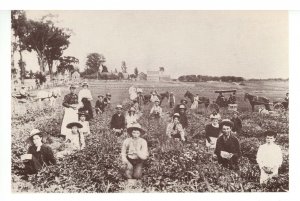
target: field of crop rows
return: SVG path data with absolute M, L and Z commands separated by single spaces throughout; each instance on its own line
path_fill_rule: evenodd
M 150 104 L 143 107 L 143 115 L 138 121 L 148 132 L 142 137 L 147 140 L 150 154 L 144 169 L 142 182 L 134 189 L 128 189 L 123 174 L 120 153 L 124 135 L 118 138 L 112 135 L 108 127 L 115 105 L 121 103 L 127 110 L 130 104 L 128 92 L 131 83 L 125 82 L 103 82 L 91 81 L 90 86 L 94 99 L 92 105 L 94 105 L 98 95 L 110 92 L 112 96 L 112 106 L 106 110 L 104 114 L 97 116 L 90 122 L 92 134 L 86 137 L 86 149 L 59 157 L 57 165 L 43 168 L 41 172 L 24 180 L 17 173 L 22 164 L 19 157 L 27 151 L 27 145 L 25 139 L 33 128 L 37 128 L 48 134 L 47 144 L 52 147 L 57 155 L 68 146 L 59 137 L 63 114 L 62 101 L 64 95 L 68 92 L 67 87 L 63 88 L 63 96 L 58 99 L 54 108 L 45 107 L 41 110 L 36 109 L 33 104 L 27 103 L 26 114 L 20 115 L 12 112 L 12 165 L 12 192 L 126 192 L 130 191 L 137 192 L 236 192 L 289 191 L 289 125 L 288 112 L 264 116 L 256 112 L 251 112 L 249 103 L 243 100 L 243 95 L 246 91 L 259 95 L 263 94 L 273 100 L 283 97 L 288 89 L 287 83 L 275 85 L 248 83 L 244 86 L 229 84 L 212 83 L 194 84 L 154 84 L 139 83 L 139 87 L 143 88 L 145 94 L 155 89 L 159 92 L 172 91 L 176 94 L 176 101 L 180 101 L 186 90 L 208 97 L 214 101 L 217 95 L 213 91 L 219 89 L 237 89 L 237 101 L 241 112 L 240 117 L 243 122 L 243 132 L 237 137 L 240 141 L 242 153 L 240 160 L 240 171 L 236 172 L 222 167 L 212 158 L 212 153 L 207 150 L 205 146 L 204 126 L 209 122 L 208 115 L 202 105 L 197 112 L 188 111 L 189 125 L 186 143 L 168 139 L 165 133 L 167 123 L 170 121 L 170 111 L 166 99 L 162 104 L 164 114 L 160 124 L 149 118 Z M 284 161 L 279 170 L 279 176 L 273 179 L 265 186 L 259 186 L 259 169 L 255 160 L 258 146 L 265 142 L 262 133 L 267 129 L 272 129 L 278 132 L 277 143 L 281 146 L 284 156 Z M 232 117 L 229 111 L 222 111 L 222 118 Z

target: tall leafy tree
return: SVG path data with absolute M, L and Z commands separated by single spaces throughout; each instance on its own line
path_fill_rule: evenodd
M 24 83 L 25 69 L 25 62 L 23 61 L 23 57 L 22 52 L 27 49 L 25 42 L 28 36 L 28 23 L 26 15 L 24 11 L 18 10 L 14 10 L 12 11 L 11 12 L 11 23 L 12 31 L 14 38 L 13 42 L 12 43 L 12 53 L 11 51 L 12 67 L 13 69 L 15 68 L 14 64 L 13 60 L 14 61 L 13 57 L 15 52 L 18 51 L 20 56 L 19 62 L 18 62 L 20 70 L 20 74 L 21 82 Z M 12 70 L 12 72 L 17 72 L 15 71 L 17 70 Z
M 63 56 L 65 57 L 60 57 L 59 60 L 59 65 L 57 67 L 57 71 L 63 73 L 67 70 L 72 71 L 76 70 L 75 69 L 74 64 L 78 64 L 79 62 L 79 61 L 76 57 L 70 56 Z
M 87 55 L 87 59 L 86 63 L 87 71 L 94 73 L 99 71 L 100 66 L 102 66 L 102 64 L 106 61 L 105 57 L 101 54 L 97 53 L 91 53 Z
M 71 35 L 67 29 L 60 28 L 55 26 L 51 20 L 46 20 L 43 18 L 39 21 L 29 20 L 28 26 L 29 28 L 29 34 L 25 41 L 26 46 L 28 51 L 32 52 L 32 50 L 36 52 L 38 56 L 38 62 L 40 67 L 40 71 L 45 74 L 47 63 L 49 69 L 50 77 L 52 77 L 52 71 L 53 61 L 59 59 L 63 53 L 64 50 L 68 48 L 69 44 L 70 44 L 69 39 Z

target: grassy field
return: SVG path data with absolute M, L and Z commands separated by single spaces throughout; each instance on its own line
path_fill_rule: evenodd
M 266 116 L 261 116 L 256 112 L 252 113 L 249 102 L 242 100 L 245 92 L 268 97 L 272 101 L 283 98 L 288 90 L 288 82 L 245 82 L 245 86 L 236 85 L 231 83 L 221 83 L 217 82 L 207 83 L 161 83 L 135 82 L 135 84 L 143 89 L 145 94 L 155 89 L 159 92 L 171 91 L 175 93 L 178 102 L 187 90 L 209 98 L 214 101 L 218 95 L 212 91 L 223 89 L 237 89 L 237 99 L 240 116 L 243 121 L 243 133 L 237 136 L 240 141 L 243 155 L 240 160 L 240 171 L 236 172 L 225 169 L 217 164 L 205 147 L 204 126 L 209 120 L 204 108 L 195 113 L 188 110 L 189 125 L 186 143 L 179 142 L 167 139 L 165 133 L 166 125 L 170 118 L 166 99 L 162 104 L 164 115 L 163 120 L 159 126 L 149 118 L 150 104 L 143 107 L 143 115 L 138 122 L 148 131 L 143 137 L 148 141 L 150 156 L 146 163 L 142 184 L 134 189 L 128 189 L 123 176 L 120 155 L 121 144 L 125 137 L 117 138 L 110 133 L 108 126 L 111 117 L 114 112 L 114 106 L 120 103 L 129 108 L 128 89 L 133 82 L 89 81 L 94 100 L 92 104 L 93 106 L 98 95 L 110 92 L 112 96 L 112 106 L 103 114 L 95 118 L 90 122 L 92 134 L 86 138 L 87 147 L 83 150 L 65 156 L 58 159 L 58 165 L 51 167 L 45 167 L 39 174 L 31 176 L 26 180 L 22 179 L 17 173 L 22 164 L 19 158 L 27 149 L 25 138 L 33 127 L 40 129 L 48 134 L 47 142 L 54 150 L 56 154 L 63 150 L 66 146 L 59 137 L 62 118 L 62 97 L 58 99 L 55 108 L 46 107 L 42 110 L 35 109 L 32 104 L 28 104 L 26 115 L 12 114 L 12 192 L 122 192 L 126 191 L 141 192 L 232 192 L 289 191 L 289 167 L 288 152 L 289 146 L 288 139 L 289 125 L 288 112 Z M 255 159 L 258 146 L 265 142 L 261 132 L 267 129 L 273 129 L 279 133 L 277 141 L 284 153 L 284 161 L 279 171 L 279 177 L 273 179 L 265 186 L 259 186 L 259 169 Z M 222 118 L 231 117 L 230 111 L 222 111 Z M 67 93 L 69 89 L 63 88 L 63 94 Z

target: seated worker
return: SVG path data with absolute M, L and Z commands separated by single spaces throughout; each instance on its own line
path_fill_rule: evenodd
M 183 141 L 185 141 L 185 132 L 181 125 L 179 121 L 180 115 L 177 113 L 176 112 L 173 116 L 172 121 L 167 125 L 166 134 L 169 138 L 178 138 L 182 140 Z
M 126 124 L 125 117 L 122 112 L 123 110 L 123 109 L 122 105 L 117 105 L 116 108 L 116 113 L 112 116 L 110 124 L 110 128 L 112 129 L 114 134 L 118 136 L 122 135 L 124 130 L 125 130 Z
M 30 133 L 30 137 L 27 140 L 31 145 L 28 150 L 27 154 L 22 155 L 21 158 L 25 166 L 25 174 L 34 174 L 38 172 L 44 165 L 48 166 L 49 165 L 54 165 L 56 164 L 56 160 L 53 153 L 52 149 L 47 145 L 43 144 L 42 140 L 43 136 L 41 132 L 37 129 L 33 129 Z

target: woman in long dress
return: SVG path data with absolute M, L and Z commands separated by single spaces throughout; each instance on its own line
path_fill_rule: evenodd
M 66 95 L 65 94 L 64 100 L 62 105 L 64 106 L 64 117 L 62 122 L 61 131 L 61 135 L 65 136 L 66 141 L 67 140 L 70 139 L 71 130 L 66 127 L 67 125 L 68 124 L 72 122 L 77 122 L 78 120 L 78 97 L 75 93 L 76 86 L 72 85 L 70 87 L 70 93 Z

